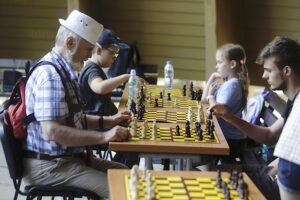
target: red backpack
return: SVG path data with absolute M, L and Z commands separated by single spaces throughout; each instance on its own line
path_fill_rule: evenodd
M 54 67 L 60 76 L 61 77 L 62 77 L 61 73 L 57 67 L 52 63 L 47 61 L 40 61 L 40 62 L 33 66 L 30 70 L 26 68 L 26 76 L 21 77 L 17 82 L 14 87 L 10 97 L 8 101 L 3 104 L 3 109 L 7 111 L 7 116 L 6 114 L 4 120 L 4 124 L 10 128 L 16 139 L 20 139 L 20 140 L 24 139 L 27 135 L 27 127 L 31 122 L 36 121 L 36 120 L 33 113 L 26 115 L 25 93 L 25 89 L 26 83 L 29 77 L 32 73 L 38 66 L 45 65 L 50 65 L 54 66 Z

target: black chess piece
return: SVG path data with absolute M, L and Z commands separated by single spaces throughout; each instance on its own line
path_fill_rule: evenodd
M 137 120 L 142 120 L 143 118 L 143 111 L 140 109 L 138 112 L 137 118 L 139 119 Z
M 142 110 L 143 115 L 145 112 L 145 105 L 143 104 L 140 105 L 140 110 Z
M 191 90 L 190 94 L 191 92 L 191 100 L 196 100 L 196 96 L 195 91 Z
M 130 105 L 130 110 L 133 112 L 131 113 L 137 114 L 136 105 L 136 104 L 133 100 Z
M 191 136 L 190 128 L 190 124 L 188 120 L 187 122 L 189 123 L 186 123 L 185 130 L 185 137 L 190 138 Z
M 202 141 L 203 140 L 203 136 L 202 131 L 200 128 L 198 131 L 197 129 L 197 137 L 199 141 Z
M 191 80 L 189 89 L 192 90 L 193 90 L 193 82 Z
M 144 87 L 142 86 L 140 90 L 140 98 L 141 96 L 140 100 L 142 101 L 146 101 L 145 100 Z
M 227 200 L 231 200 L 230 194 L 230 190 L 228 188 L 227 191 L 224 195 L 224 199 Z
M 186 122 L 187 123 L 185 124 L 190 126 L 190 121 L 187 120 Z
M 228 187 L 226 182 L 223 182 L 222 185 L 222 193 L 224 194 L 228 192 L 227 189 L 228 191 Z
M 155 100 L 154 107 L 158 107 L 158 99 L 156 97 Z
M 180 136 L 180 129 L 179 125 L 176 125 L 176 136 Z
M 222 183 L 221 172 L 218 168 L 217 172 L 216 183 L 216 187 L 221 188 L 222 188 Z
M 196 133 L 197 131 L 200 127 L 201 126 L 199 122 L 195 122 L 195 127 Z
M 170 101 L 171 101 L 171 95 L 170 97 L 171 93 L 166 94 L 168 95 L 168 96 L 167 100 Z
M 160 98 L 163 99 L 163 92 L 160 92 Z
M 209 120 L 207 120 L 206 129 L 206 133 L 209 134 L 210 134 L 211 125 L 211 121 Z
M 210 128 L 212 132 L 215 131 L 215 126 L 213 121 L 211 121 L 211 127 Z
M 145 101 L 141 98 L 143 97 L 139 98 L 139 105 L 143 104 L 143 101 Z
M 196 94 L 196 99 L 197 101 L 201 101 L 203 91 L 200 89 L 199 89 Z
M 210 138 L 211 140 L 215 139 L 215 137 L 213 132 L 211 128 L 210 128 L 209 132 Z
M 182 91 L 182 96 L 186 96 L 186 85 L 184 85 Z
M 189 91 L 189 95 L 191 98 L 192 99 L 193 86 L 193 82 L 190 82 Z

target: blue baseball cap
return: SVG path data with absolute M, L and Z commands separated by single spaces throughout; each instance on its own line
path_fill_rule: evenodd
M 101 46 L 113 46 L 120 49 L 129 49 L 129 47 L 126 43 L 122 42 L 118 36 L 117 36 L 115 32 L 114 32 L 110 29 L 104 29 L 101 34 L 97 41 L 97 43 Z

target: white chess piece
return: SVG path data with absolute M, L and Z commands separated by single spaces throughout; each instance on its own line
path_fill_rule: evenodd
M 192 124 L 193 122 L 193 114 L 192 109 L 190 106 L 188 109 L 187 117 L 187 121 L 191 122 L 189 123 Z
M 143 123 L 141 133 L 141 138 L 144 139 L 145 138 L 149 127 L 148 126 L 148 122 L 146 119 Z
M 149 92 L 148 95 L 148 100 L 147 98 L 148 102 L 147 100 L 148 104 L 150 104 L 152 99 L 151 92 Z
M 133 119 L 130 125 L 131 125 L 130 133 L 132 136 L 133 138 L 136 134 L 137 126 L 137 121 L 136 117 L 133 117 Z
M 201 105 L 198 105 L 197 110 L 197 122 L 200 123 L 201 123 Z
M 200 118 L 201 122 L 201 123 L 205 123 L 204 113 L 202 104 L 200 107 L 200 116 L 201 120 Z
M 157 130 L 156 120 L 153 120 L 152 129 L 152 140 L 156 140 Z
M 174 98 L 174 102 L 172 103 L 174 103 L 174 107 L 178 106 L 177 105 L 177 98 Z
M 154 200 L 155 198 L 155 186 L 153 185 L 152 178 L 152 174 L 148 172 L 146 176 L 146 187 L 145 185 L 146 189 L 145 187 L 146 191 L 146 199 L 149 200 Z
M 130 172 L 129 187 L 130 189 L 131 199 L 135 200 L 138 199 L 138 190 L 139 184 L 138 184 L 139 182 L 138 167 L 137 165 L 134 165 L 131 170 Z

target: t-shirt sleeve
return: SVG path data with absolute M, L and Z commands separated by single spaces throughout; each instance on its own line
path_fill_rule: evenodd
M 236 102 L 239 98 L 240 100 L 241 93 L 240 86 L 238 81 L 235 81 L 230 84 L 223 84 L 218 90 L 216 96 L 216 102 L 219 103 L 228 105 L 232 103 L 232 102 Z
M 98 69 L 97 69 L 95 67 L 91 68 L 88 72 L 87 77 L 87 79 L 89 85 L 95 78 L 101 78 L 101 74 Z

